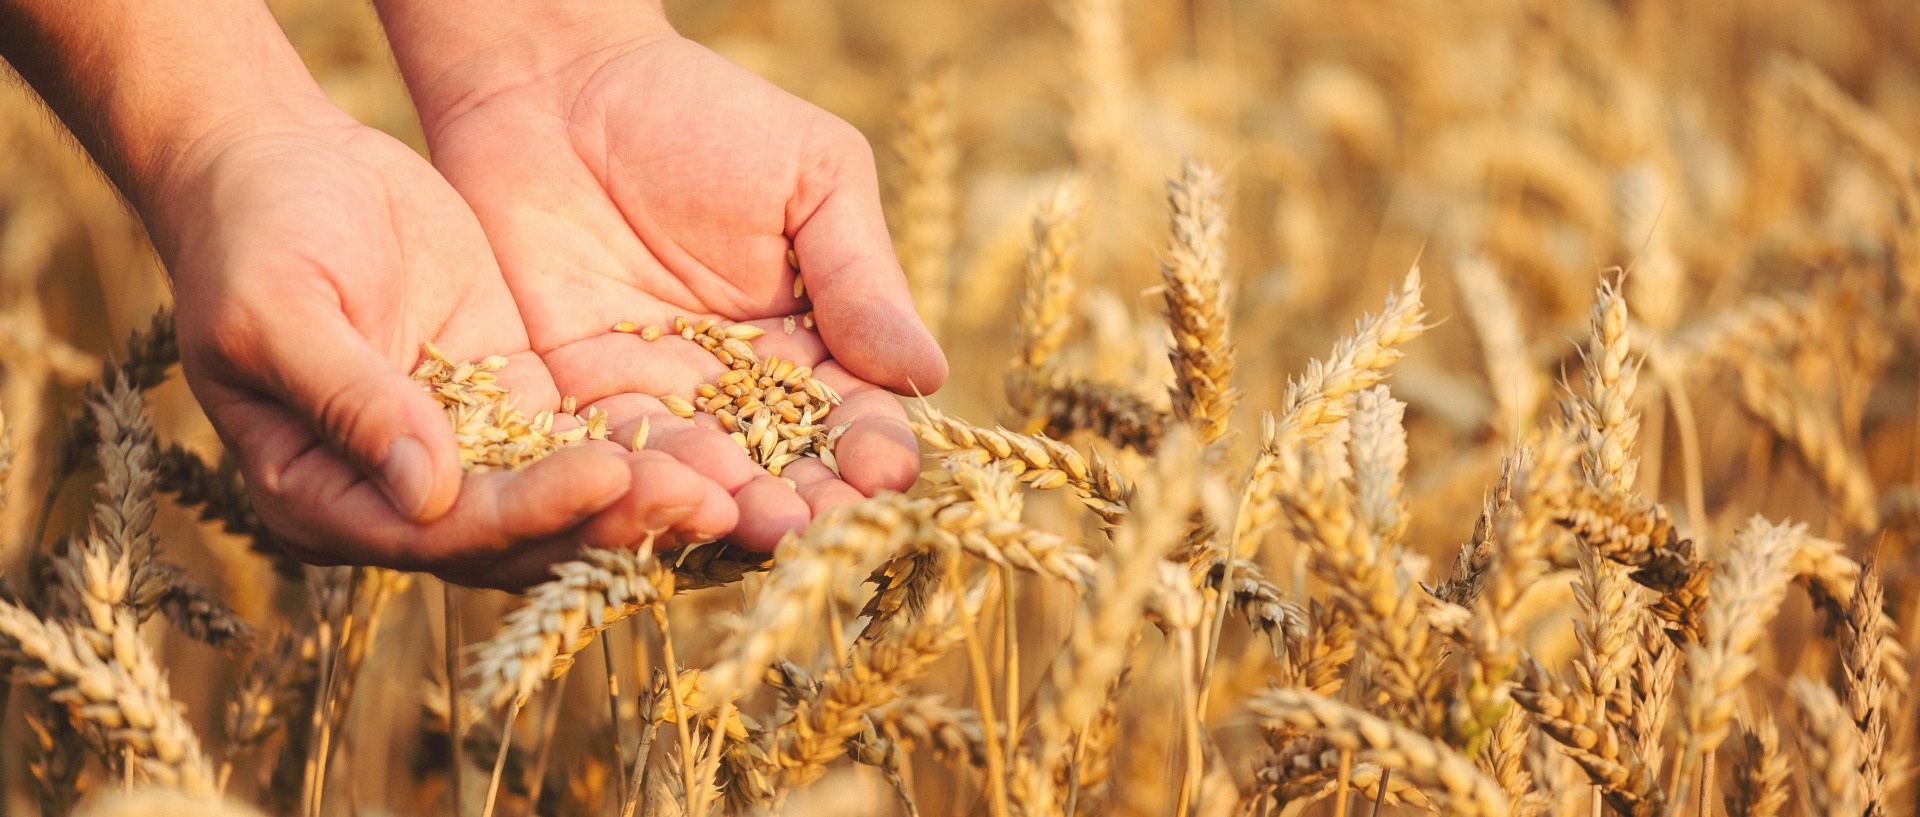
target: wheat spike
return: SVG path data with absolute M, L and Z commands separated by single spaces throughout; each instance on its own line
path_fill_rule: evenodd
M 1036 488 L 1072 487 L 1085 505 L 1111 523 L 1117 523 L 1124 515 L 1131 500 L 1132 486 L 1097 452 L 1085 457 L 1070 446 L 1045 436 L 1020 434 L 1003 428 L 993 429 L 973 425 L 944 414 L 923 403 L 916 405 L 912 425 L 923 442 L 939 450 L 970 458 L 977 462 L 1004 462 L 1019 468 L 1018 475 L 1022 482 Z
M 1404 355 L 1398 347 L 1426 331 L 1421 299 L 1422 279 L 1417 265 L 1408 274 L 1399 289 L 1389 297 L 1381 312 L 1358 320 L 1353 336 L 1340 339 L 1329 358 L 1311 362 L 1305 374 L 1290 381 L 1267 448 L 1285 452 L 1324 433 L 1324 429 L 1350 414 L 1354 394 L 1382 382 L 1386 375 L 1385 369 Z
M 1171 393 L 1175 416 L 1193 425 L 1203 442 L 1210 444 L 1225 437 L 1238 394 L 1233 387 L 1234 352 L 1230 331 L 1225 265 L 1225 224 L 1220 181 L 1211 170 L 1190 160 L 1183 166 L 1181 178 L 1167 182 L 1170 211 L 1170 239 L 1161 264 L 1168 323 L 1175 337 L 1171 357 L 1176 378 Z
M 673 588 L 667 573 L 650 552 L 589 549 L 578 560 L 554 566 L 555 578 L 528 590 L 526 604 L 507 615 L 498 634 L 477 648 L 466 672 L 474 679 L 473 694 L 497 708 L 515 700 L 526 701 L 549 680 L 566 672 L 578 651 L 587 647 L 602 630 L 672 596 Z
M 1857 817 L 1865 812 L 1866 802 L 1860 771 L 1863 753 L 1857 730 L 1831 689 L 1807 679 L 1795 677 L 1790 681 L 1789 688 L 1800 714 L 1796 738 L 1804 760 L 1811 813 L 1825 817 Z
M 1452 268 L 1462 302 L 1473 306 L 1465 311 L 1479 340 L 1488 387 L 1496 407 L 1496 416 L 1489 418 L 1490 424 L 1512 439 L 1532 427 L 1535 413 L 1547 390 L 1533 364 L 1512 290 L 1491 261 L 1481 255 L 1460 259 Z
M 1756 723 L 1743 726 L 1742 734 L 1745 756 L 1744 761 L 1733 767 L 1735 771 L 1733 789 L 1726 799 L 1726 808 L 1730 817 L 1778 817 L 1790 797 L 1789 777 L 1790 766 L 1787 756 L 1781 751 L 1778 732 L 1771 717 L 1763 714 Z
M 1591 706 L 1590 697 L 1579 693 L 1571 686 L 1553 676 L 1530 657 L 1520 667 L 1512 699 L 1529 712 L 1545 734 L 1559 744 L 1621 813 L 1641 817 L 1662 814 L 1664 798 L 1654 779 L 1657 769 L 1650 767 L 1606 717 L 1604 712 Z
M 1510 813 L 1508 798 L 1497 783 L 1448 746 L 1337 701 L 1300 690 L 1282 689 L 1266 693 L 1250 702 L 1249 708 L 1263 720 L 1317 733 L 1338 748 L 1353 752 L 1355 762 L 1369 763 L 1418 783 L 1429 795 L 1441 800 L 1448 812 L 1469 817 L 1476 815 L 1502 817 Z
M 89 630 L 60 622 L 48 622 L 11 603 L 0 601 L 0 635 L 12 643 L 15 664 L 25 670 L 26 683 L 49 689 L 49 698 L 64 706 L 98 754 L 114 764 L 124 757 L 147 779 L 157 785 L 178 788 L 193 794 L 213 792 L 213 772 L 200 749 L 198 737 L 187 723 L 150 649 L 139 637 L 131 612 L 116 609 L 110 631 Z
M 1078 230 L 1084 195 L 1079 179 L 1069 178 L 1059 182 L 1039 204 L 1032 219 L 1031 238 L 1027 254 L 1025 284 L 1020 297 L 1019 347 L 1008 375 L 1010 401 L 1017 411 L 1029 411 L 1032 396 L 1015 382 L 1055 368 L 1055 358 L 1071 327 L 1075 288 L 1074 274 L 1078 258 Z
M 1883 611 L 1884 595 L 1874 564 L 1869 562 L 1861 572 L 1856 590 L 1847 608 L 1843 626 L 1839 630 L 1843 701 L 1847 713 L 1859 734 L 1862 751 L 1861 776 L 1864 796 L 1867 802 L 1866 817 L 1883 817 L 1887 812 L 1888 747 L 1891 714 L 1896 689 L 1884 668 L 1896 662 L 1890 660 L 1891 644 L 1895 642 L 1895 629 Z
M 1714 751 L 1728 734 L 1740 688 L 1759 664 L 1752 650 L 1782 602 L 1791 577 L 1789 570 L 1796 529 L 1756 518 L 1748 522 L 1735 539 L 1726 558 L 1711 580 L 1703 622 L 1702 642 L 1688 647 L 1685 718 L 1687 739 L 1681 766 L 1682 779 L 1695 763 Z
M 954 79 L 951 64 L 943 61 L 930 66 L 910 85 L 899 113 L 903 127 L 894 144 L 905 170 L 905 181 L 901 191 L 900 259 L 923 320 L 939 337 L 949 316 L 944 313 L 952 292 L 952 256 L 955 237 L 955 178 L 959 157 L 952 100 Z

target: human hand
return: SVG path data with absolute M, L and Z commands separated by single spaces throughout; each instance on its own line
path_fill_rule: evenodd
M 618 440 L 644 420 L 651 423 L 650 449 L 667 452 L 732 493 L 742 522 L 732 538 L 748 548 L 771 549 L 781 535 L 837 504 L 913 483 L 918 471 L 918 444 L 898 403 L 887 391 L 932 393 L 946 380 L 946 360 L 917 317 L 886 234 L 870 148 L 853 127 L 659 25 L 575 27 L 564 31 L 516 30 L 516 39 L 541 43 L 539 59 L 523 61 L 478 47 L 470 53 L 433 39 L 449 29 L 428 24 L 435 5 L 392 0 L 380 6 L 423 119 L 435 165 L 475 210 L 517 302 L 533 345 L 562 391 L 609 413 Z M 675 315 L 751 323 L 767 330 L 755 350 L 808 365 L 846 400 L 828 422 L 853 422 L 836 447 L 839 474 L 807 458 L 782 472 L 794 485 L 766 474 L 704 414 L 692 424 L 669 415 L 658 397 L 690 394 L 724 369 L 707 351 L 670 334 L 653 343 L 608 329 L 619 321 L 666 326 Z M 784 332 L 783 319 L 810 310 L 818 328 Z M 804 272 L 807 299 L 795 297 L 789 247 Z
M 586 546 L 632 547 L 653 531 L 674 538 L 709 538 L 733 528 L 735 508 L 725 491 L 668 456 L 602 442 L 562 451 L 519 472 L 461 475 L 453 436 L 441 408 L 407 374 L 427 341 L 459 360 L 502 354 L 512 362 L 499 376 L 528 413 L 558 407 L 561 395 L 540 357 L 531 353 L 527 333 L 472 212 L 422 158 L 385 135 L 359 125 L 320 101 L 270 123 L 233 122 L 198 139 L 142 199 L 153 237 L 175 279 L 179 342 L 187 380 L 242 468 L 260 517 L 287 548 L 304 561 L 323 564 L 355 563 L 431 572 L 464 584 L 515 588 L 543 578 L 548 566 Z

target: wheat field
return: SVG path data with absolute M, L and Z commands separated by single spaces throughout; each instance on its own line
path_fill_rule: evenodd
M 680 31 L 857 125 L 876 146 L 896 250 L 955 374 L 940 394 L 906 401 L 925 459 L 918 485 L 833 511 L 765 557 L 715 542 L 675 551 L 586 551 L 519 597 L 375 569 L 306 567 L 280 554 L 177 372 L 164 271 L 114 194 L 23 87 L 0 86 L 0 718 L 0 814 L 109 815 L 1354 815 L 1373 814 L 1885 817 L 1918 813 L 1911 649 L 1920 621 L 1920 8 L 1895 0 L 1292 2 L 1277 0 L 725 0 L 668 4 Z M 750 350 L 756 329 L 675 325 L 737 370 L 670 407 L 721 414 L 763 466 L 834 455 L 830 389 Z M 281 0 L 270 4 L 330 96 L 349 112 L 420 147 L 419 129 L 372 15 L 365 5 Z M 445 405 L 474 467 L 511 467 L 605 431 L 523 414 L 491 381 L 501 361 L 449 361 L 430 348 L 406 364 Z

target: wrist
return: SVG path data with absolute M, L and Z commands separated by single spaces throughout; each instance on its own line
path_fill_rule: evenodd
M 163 195 L 186 155 L 223 135 L 257 129 L 269 122 L 311 118 L 330 106 L 270 13 L 260 3 L 223 0 L 175 0 L 165 3 L 112 0 L 78 3 L 61 0 L 5 0 L 0 3 L 0 51 L 38 93 L 143 216 L 168 209 Z
M 432 0 L 374 0 L 392 48 L 424 125 L 431 134 L 436 124 L 496 94 L 571 72 L 598 68 L 598 62 L 647 42 L 677 36 L 658 0 L 565 0 L 536 4 L 507 0 L 484 0 L 455 4 Z

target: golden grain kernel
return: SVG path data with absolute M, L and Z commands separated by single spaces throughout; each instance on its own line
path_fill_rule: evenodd
M 696 393 L 701 397 L 710 398 L 717 396 L 720 391 L 712 384 L 701 384 L 696 387 Z
M 653 325 L 648 325 L 640 330 L 639 334 L 642 339 L 649 342 L 657 340 L 662 334 L 660 327 Z
M 764 405 L 762 401 L 757 398 L 749 397 L 742 401 L 739 405 L 739 413 L 743 415 L 749 415 L 758 410 Z
M 1037 472 L 1030 480 L 1028 485 L 1039 490 L 1051 490 L 1065 486 L 1068 482 L 1068 476 L 1065 472 L 1055 469 L 1048 469 Z
M 662 402 L 668 410 L 677 416 L 684 418 L 691 418 L 694 412 L 694 408 L 691 403 L 684 398 L 676 395 L 669 395 L 662 398 Z
M 733 399 L 730 395 L 721 394 L 711 399 L 708 404 L 707 410 L 713 412 L 731 405 Z
M 727 394 L 737 398 L 746 395 L 749 388 L 747 385 L 736 383 L 727 386 L 722 390 Z
M 735 431 L 729 434 L 729 437 L 739 444 L 742 448 L 750 451 L 752 447 L 749 443 L 745 435 L 738 431 Z
M 675 333 L 681 333 L 686 331 L 691 326 L 684 317 L 676 315 L 672 320 L 672 328 Z
M 726 334 L 732 338 L 743 341 L 751 341 L 766 334 L 766 330 L 750 324 L 734 324 L 726 328 Z
M 693 334 L 691 329 L 687 331 L 690 336 L 688 339 L 693 340 L 706 350 L 711 352 L 719 348 L 719 341 L 707 335 L 701 335 Z
M 729 410 L 723 407 L 715 412 L 715 415 L 724 429 L 728 431 L 735 431 L 739 429 L 739 424 L 734 414 Z
M 706 318 L 693 325 L 693 331 L 697 334 L 705 334 L 717 324 L 717 319 L 713 318 Z
M 778 408 L 778 413 L 781 418 L 787 422 L 792 423 L 797 423 L 801 417 L 801 411 L 797 408 L 790 405 L 783 405 Z
M 760 396 L 763 401 L 769 404 L 776 404 L 782 402 L 786 396 L 786 391 L 778 386 L 766 388 Z
M 561 405 L 561 412 L 570 415 L 576 413 L 577 407 L 577 398 L 571 395 L 562 398 Z
M 716 357 L 722 365 L 732 366 L 736 361 L 735 356 L 728 351 L 724 350 L 720 350 L 715 352 Z
M 686 340 L 694 340 L 696 336 L 691 326 L 688 326 L 677 331 L 680 337 Z
M 730 338 L 721 343 L 721 347 L 738 359 L 752 361 L 756 358 L 751 345 L 742 340 Z
M 650 418 L 643 417 L 631 440 L 630 449 L 637 451 L 644 449 L 649 438 L 650 434 Z
M 810 330 L 815 328 L 814 312 L 808 310 L 802 317 L 802 324 L 805 328 Z
M 769 371 L 769 375 L 776 383 L 785 379 L 797 368 L 791 360 L 782 360 Z
M 804 281 L 801 275 L 796 272 L 793 282 L 792 290 L 792 294 L 795 299 L 805 298 L 806 292 Z
M 619 321 L 612 327 L 612 331 L 620 333 L 630 333 L 635 332 L 638 327 L 633 321 Z
M 794 249 L 790 248 L 786 250 L 786 258 L 788 266 L 797 271 L 799 266 L 797 259 L 797 255 Z
M 730 370 L 721 374 L 715 381 L 716 385 L 723 387 L 739 383 L 749 376 L 746 372 L 735 370 Z

